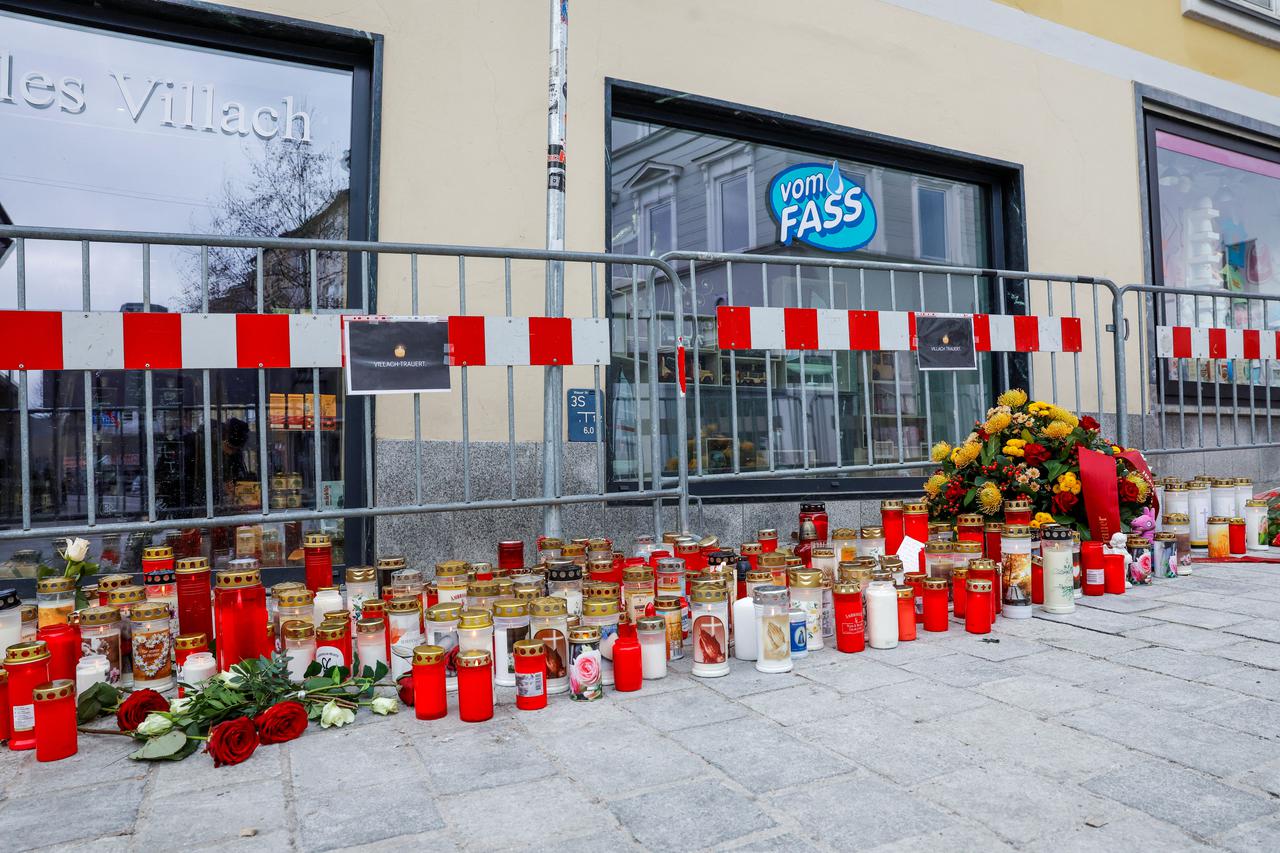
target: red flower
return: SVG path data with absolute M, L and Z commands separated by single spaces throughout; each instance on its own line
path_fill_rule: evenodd
M 1127 478 L 1123 478 L 1119 480 L 1119 496 L 1122 501 L 1134 503 L 1139 502 L 1139 491 L 1138 486 Z
M 258 715 L 254 720 L 262 744 L 282 743 L 298 738 L 305 730 L 308 723 L 307 711 L 300 703 L 293 701 L 285 701 L 272 706 Z
M 414 705 L 414 690 L 412 676 L 411 672 L 401 676 L 397 681 L 399 698 L 406 706 L 411 707 Z
M 1067 491 L 1063 491 L 1055 494 L 1052 500 L 1053 510 L 1059 514 L 1069 514 L 1079 501 L 1079 497 L 1074 493 Z
M 120 706 L 116 715 L 117 723 L 120 731 L 134 732 L 151 712 L 168 712 L 170 703 L 157 691 L 149 689 L 143 689 L 132 693 Z
M 1040 444 L 1036 443 L 1029 443 L 1024 446 L 1024 460 L 1027 465 L 1031 467 L 1038 467 L 1050 458 L 1050 454 L 1047 448 Z
M 247 717 L 241 717 L 220 723 L 211 730 L 205 751 L 213 758 L 215 767 L 228 766 L 238 764 L 250 757 L 259 744 L 258 733 L 253 721 Z
M 1096 432 L 1100 430 L 1100 424 L 1092 417 L 1085 415 L 1080 418 L 1080 427 L 1087 431 Z
M 984 428 L 979 427 L 976 431 L 976 433 L 980 441 L 985 442 L 991 438 Z

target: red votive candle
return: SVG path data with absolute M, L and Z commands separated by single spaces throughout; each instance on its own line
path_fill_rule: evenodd
M 762 553 L 771 553 L 777 551 L 778 537 L 776 529 L 760 529 L 757 533 L 757 541 L 760 546 Z
M 756 571 L 759 567 L 759 557 L 762 551 L 760 543 L 755 542 L 741 544 L 739 551 L 742 556 L 746 558 L 750 565 L 750 571 Z
M 1100 596 L 1104 594 L 1105 588 L 1105 578 L 1103 560 L 1103 546 L 1100 541 L 1090 540 L 1081 543 L 1082 592 L 1087 596 Z
M 1033 555 L 1031 562 L 1031 595 L 1033 604 L 1044 604 L 1044 582 L 1043 563 L 1042 558 Z
M 1125 590 L 1125 554 L 1110 554 L 1104 553 L 1102 557 L 1105 592 L 1109 594 L 1123 594 Z
M 251 558 L 231 560 L 232 568 L 217 572 L 216 607 L 216 623 L 217 663 L 220 671 L 228 671 L 230 667 L 245 660 L 260 657 L 267 643 L 267 628 L 269 624 L 265 594 L 257 561 Z
M 391 631 L 390 616 L 386 608 L 387 601 L 380 599 L 375 600 L 366 600 L 363 604 L 362 618 L 381 618 L 384 624 L 384 634 L 387 660 L 391 661 Z
M 984 525 L 984 557 L 998 563 L 1002 560 L 1001 541 L 1004 531 L 1004 524 L 997 522 L 989 522 Z
M 897 586 L 898 619 L 898 638 L 900 642 L 916 640 L 915 601 L 914 592 L 910 586 Z
M 966 585 L 970 570 L 965 566 L 957 566 L 952 571 L 952 609 L 956 618 L 964 618 L 966 614 L 966 607 L 968 594 Z
M 49 681 L 70 679 L 74 684 L 76 666 L 81 654 L 81 639 L 78 627 L 67 624 L 52 624 L 38 629 L 36 638 L 45 642 L 50 655 L 49 664 Z
M 56 761 L 72 756 L 77 752 L 76 701 L 75 683 L 73 679 L 58 679 L 33 688 L 35 734 L 35 752 L 37 761 L 44 762 Z
M 324 622 L 316 631 L 316 661 L 326 669 L 336 666 L 351 668 L 353 661 L 353 653 L 349 619 L 338 622 Z M 363 603 L 368 604 L 369 599 Z
M 838 651 L 846 653 L 854 653 L 863 651 L 865 647 L 865 624 L 861 585 L 855 582 L 837 583 L 832 587 L 836 628 L 836 642 Z
M 992 622 L 990 604 L 993 583 L 989 580 L 970 577 L 966 583 L 967 601 L 965 611 L 965 628 L 968 633 L 977 634 L 990 634 Z
M 179 634 L 175 639 L 174 644 L 179 681 L 182 679 L 182 668 L 190 654 L 208 651 L 208 637 L 202 633 Z M 184 689 L 180 685 L 176 694 L 180 697 L 184 696 Z
M 334 586 L 332 559 L 332 539 L 327 533 L 309 533 L 303 538 L 304 552 L 305 584 L 310 591 L 316 592 L 322 588 Z
M 522 540 L 504 540 L 498 543 L 498 568 L 503 569 L 516 570 L 524 568 L 524 544 Z
M 1243 518 L 1234 517 L 1230 519 L 1228 530 L 1229 536 L 1229 553 L 1232 555 L 1245 555 L 1246 551 L 1246 533 L 1245 522 Z
M 940 577 L 923 579 L 923 625 L 925 630 L 931 632 L 945 632 L 949 629 L 948 610 L 948 579 Z
M 612 649 L 614 665 L 615 691 L 620 692 L 636 692 L 642 687 L 643 675 L 642 652 L 638 638 L 636 626 L 632 623 L 623 623 L 618 626 L 618 633 Z
M 412 676 L 415 714 L 420 721 L 444 718 L 447 712 L 447 701 L 445 663 L 446 651 L 439 645 L 421 645 L 414 648 Z
M 914 600 L 914 621 L 917 623 L 922 623 L 924 618 L 923 613 L 923 582 L 927 576 L 921 572 L 907 572 L 904 577 L 905 584 L 912 589 Z
M 882 527 L 885 535 L 885 554 L 896 554 L 905 536 L 904 517 L 904 506 L 902 501 L 897 499 L 887 499 L 881 501 L 880 507 Z
M 905 503 L 904 510 L 904 535 L 915 540 L 923 545 L 927 543 L 929 536 L 928 527 L 929 523 L 927 506 L 921 502 Z M 921 570 L 923 570 L 923 548 L 921 554 Z M 886 550 L 888 550 L 888 540 L 886 531 Z
M 456 659 L 459 711 L 460 719 L 465 722 L 482 722 L 493 718 L 494 708 L 493 677 L 492 657 L 489 651 L 478 649 L 469 649 L 459 653 Z
M 980 580 L 988 582 L 987 615 L 987 622 L 992 623 L 1003 604 L 997 596 L 997 579 L 1001 573 L 999 567 L 989 558 L 970 562 L 968 574 L 968 580 Z M 972 606 L 974 601 L 973 595 L 968 595 L 966 603 L 966 619 L 968 615 L 968 608 Z
M 0 740 L 8 740 L 10 735 L 11 717 L 9 702 L 9 679 L 7 670 L 0 668 Z
M 5 652 L 4 666 L 9 675 L 8 692 L 8 702 L 4 710 L 10 714 L 9 748 L 14 751 L 33 749 L 36 745 L 33 691 L 37 686 L 49 682 L 49 653 L 46 645 L 41 639 L 13 644 Z
M 175 572 L 179 630 L 184 634 L 202 633 L 207 637 L 213 637 L 213 629 L 210 563 L 206 557 L 186 557 L 178 560 Z
M 981 514 L 973 513 L 957 515 L 956 528 L 957 541 L 970 541 L 982 544 L 984 540 L 984 529 L 985 519 Z
M 1007 500 L 1004 505 L 1004 525 L 1029 525 L 1032 519 L 1032 502 L 1028 499 Z
M 519 710 L 532 711 L 547 707 L 547 672 L 546 647 L 542 640 L 518 640 L 513 647 L 516 676 L 516 706 Z

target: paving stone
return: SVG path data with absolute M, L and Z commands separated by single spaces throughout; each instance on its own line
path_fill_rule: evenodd
M 1229 689 L 1240 693 L 1259 697 L 1275 702 L 1280 701 L 1280 672 L 1244 665 L 1236 665 L 1229 669 L 1213 673 L 1202 678 L 1204 682 Z
M 559 840 L 552 844 L 539 844 L 516 848 L 527 853 L 542 853 L 547 850 L 553 850 L 557 853 L 600 853 L 600 851 L 610 851 L 629 850 L 640 851 L 644 850 L 625 829 L 618 828 L 574 838 Z
M 283 783 L 278 778 L 262 781 L 243 781 L 233 786 L 182 791 L 160 797 L 148 796 L 143 806 L 133 842 L 141 850 L 177 849 L 198 845 L 218 845 L 240 843 L 242 830 L 255 830 L 254 842 L 285 826 L 286 801 Z M 330 787 L 343 788 L 330 780 Z M 239 767 L 253 764 L 251 759 Z
M 587 737 L 572 728 L 538 736 L 537 743 L 569 776 L 598 797 L 611 798 L 632 793 L 638 788 L 663 784 L 700 775 L 708 770 L 705 763 L 679 745 L 632 720 L 598 725 Z M 711 730 L 709 740 L 733 721 L 703 727 Z M 722 744 L 726 749 L 732 741 L 726 733 Z
M 967 687 L 1017 675 L 1018 671 L 1006 662 L 989 661 L 966 654 L 957 654 L 948 657 L 922 660 L 904 667 L 907 671 L 934 679 L 956 687 Z
M 6 850 L 28 850 L 82 839 L 125 834 L 133 829 L 142 799 L 144 783 L 139 779 L 128 779 L 98 785 L 66 789 L 45 789 L 18 796 L 10 796 L 0 804 L 0 819 Z
M 950 830 L 955 822 L 923 799 L 873 778 L 860 776 L 820 785 L 807 786 L 800 797 L 792 793 L 775 796 L 774 803 L 817 838 L 829 841 L 838 849 L 871 849 L 881 845 L 930 832 Z
M 1280 761 L 1275 761 L 1252 768 L 1232 777 L 1229 781 L 1241 786 L 1256 788 L 1276 798 L 1280 798 Z
M 801 673 L 814 665 L 808 657 L 795 662 L 793 671 L 788 673 L 762 673 L 755 669 L 754 663 L 734 660 L 731 665 L 731 672 L 729 676 L 703 680 L 705 686 L 727 697 L 737 698 L 755 693 L 780 689 L 802 683 Z
M 1190 680 L 1204 681 L 1211 675 L 1242 669 L 1240 665 L 1216 656 L 1158 646 L 1147 646 L 1140 649 L 1109 656 L 1110 660 L 1116 663 Z
M 1216 839 L 1216 846 L 1240 853 L 1254 853 L 1265 850 L 1274 850 L 1280 838 L 1280 819 L 1269 817 L 1227 831 Z
M 385 725 L 352 729 L 346 728 L 325 731 L 313 729 L 289 744 L 289 758 L 293 784 L 301 790 L 331 787 L 334 779 L 356 778 L 366 774 L 389 782 L 401 778 L 422 778 L 427 771 L 407 739 L 387 731 Z
M 1280 739 L 1280 704 L 1251 696 L 1231 704 L 1200 711 L 1195 714 L 1198 718 L 1209 720 L 1221 726 L 1272 740 Z
M 981 825 L 960 823 L 947 829 L 915 835 L 875 847 L 872 853 L 935 853 L 940 850 L 945 850 L 949 853 L 997 853 L 1017 850 Z
M 719 693 L 694 684 L 690 689 L 667 692 L 630 700 L 623 705 L 624 709 L 659 731 L 669 731 L 733 719 L 750 713 L 742 704 L 726 698 Z
M 805 679 L 825 685 L 843 693 L 852 693 L 912 679 L 916 676 L 899 668 L 855 654 L 847 660 L 841 660 L 838 665 L 830 665 L 806 669 L 802 674 Z
M 755 792 L 762 792 L 818 780 L 853 770 L 853 765 L 821 748 L 792 736 L 780 725 L 757 718 L 749 717 L 736 720 L 673 732 L 670 737 L 720 769 L 736 782 Z
M 536 737 L 572 729 L 586 732 L 600 726 L 608 726 L 628 722 L 634 723 L 634 718 L 625 710 L 627 703 L 615 701 L 614 694 L 606 693 L 603 700 L 587 703 L 571 701 L 566 694 L 549 697 L 547 706 L 535 712 L 522 712 L 514 718 Z
M 1114 803 L 1087 793 L 1074 785 L 1058 783 L 1037 774 L 1013 769 L 992 773 L 981 768 L 969 767 L 917 786 L 915 793 L 985 826 L 995 834 L 1017 845 L 1025 844 L 1037 838 L 1056 835 L 1082 825 L 1087 817 L 1098 816 L 1105 818 L 1120 817 L 1125 811 Z
M 137 742 L 118 736 L 78 734 L 77 754 L 57 762 L 38 762 L 34 760 L 34 750 L 19 756 L 10 795 L 17 795 L 36 790 L 45 790 L 55 786 L 60 789 L 101 784 L 106 780 L 141 779 L 147 775 L 149 764 L 128 759 L 128 755 L 137 750 L 140 746 Z M 29 761 L 20 759 L 29 756 Z
M 1028 674 L 977 685 L 973 690 L 998 701 L 1032 712 L 1038 716 L 1047 717 L 1086 707 L 1103 701 L 1103 696 L 1085 687 L 1072 685 L 1042 674 Z
M 1087 607 L 1079 607 L 1071 614 L 1052 614 L 1041 611 L 1036 613 L 1036 619 L 1061 622 L 1103 633 L 1120 634 L 1159 624 L 1142 616 L 1125 613 L 1119 613 Z
M 436 798 L 435 804 L 457 837 L 467 839 L 468 850 L 501 850 L 519 847 L 551 848 L 574 839 L 615 830 L 617 825 L 613 815 L 603 806 L 591 800 L 584 791 L 562 777 L 554 777 L 537 783 L 500 786 Z M 519 811 L 526 819 L 495 820 L 495 816 L 511 814 L 511 803 L 517 799 L 520 804 Z
M 1242 621 L 1224 628 L 1225 633 L 1242 636 L 1274 643 L 1280 643 L 1280 622 L 1273 619 L 1253 619 L 1246 621 Z M 1279 648 L 1276 653 L 1280 653 Z
M 1027 844 L 1025 849 L 1034 853 L 1131 853 L 1150 853 L 1154 851 L 1210 851 L 1215 849 L 1194 839 L 1179 828 L 1141 813 L 1131 813 L 1117 819 L 1108 821 L 1098 828 L 1085 823 L 1065 832 L 1060 832 Z
M 344 853 L 394 853 L 408 849 L 430 853 L 442 853 L 459 850 L 460 845 L 446 829 L 431 832 L 399 835 L 373 842 L 357 844 L 345 847 L 333 848 Z
M 1149 647 L 1150 643 L 1121 636 L 1073 627 L 1068 631 L 1043 638 L 1043 642 L 1050 647 L 1079 653 L 1095 657 L 1104 657 L 1138 649 Z
M 793 833 L 781 833 L 752 838 L 743 842 L 735 842 L 723 848 L 738 853 L 776 853 L 776 851 L 787 851 L 787 853 L 817 853 L 821 848 L 816 847 L 813 842 Z
M 453 734 L 436 736 L 425 733 L 411 740 L 426 768 L 426 776 L 438 792 L 461 792 L 493 785 L 496 779 L 506 784 L 539 779 L 559 772 L 554 764 L 538 747 L 538 740 L 514 720 L 501 720 L 485 726 L 476 726 Z
M 868 646 L 862 653 L 857 653 L 858 657 L 895 666 L 901 666 L 918 660 L 938 658 L 954 652 L 950 640 L 957 629 L 954 623 L 947 634 L 932 634 L 924 632 L 922 627 L 918 627 L 918 640 L 900 643 L 892 649 L 874 649 Z
M 968 690 L 923 679 L 915 679 L 862 692 L 859 697 L 913 722 L 923 722 L 968 711 L 988 704 L 988 698 Z
M 1170 595 L 1163 600 L 1167 603 L 1188 606 L 1234 614 L 1242 614 L 1259 617 L 1275 616 L 1276 609 L 1274 604 L 1252 598 L 1226 596 L 1206 591 L 1191 590 Z
M 244 783 L 276 778 L 283 785 L 284 759 L 291 747 L 286 744 L 277 746 L 258 746 L 250 760 L 237 765 L 217 767 L 206 753 L 198 752 L 180 762 L 158 762 L 148 765 L 151 769 L 150 796 L 156 798 L 183 792 L 215 787 L 230 788 Z
M 1133 639 L 1189 651 L 1204 651 L 1232 644 L 1236 638 L 1225 633 L 1171 623 L 1164 623 L 1127 632 L 1126 636 Z
M 669 671 L 667 675 L 661 679 L 643 681 L 641 690 L 621 693 L 615 691 L 610 694 L 612 701 L 624 704 L 632 700 L 685 689 L 701 681 L 683 673 Z
M 1016 659 L 1010 663 L 1025 672 L 1030 671 L 1050 676 L 1062 682 L 1074 685 L 1085 685 L 1111 677 L 1117 677 L 1127 672 L 1128 668 L 1110 661 L 1066 650 L 1055 650 L 1047 653 Z
M 1212 655 L 1273 670 L 1280 670 L 1280 648 L 1275 644 L 1257 640 L 1244 640 L 1228 645 L 1216 647 L 1206 651 Z
M 1047 651 L 1051 648 L 1043 642 L 1027 638 L 1000 636 L 981 636 L 965 633 L 948 638 L 948 646 L 955 651 L 991 661 L 1001 661 Z
M 715 779 L 702 779 L 610 802 L 609 807 L 642 847 L 649 850 L 683 851 L 694 847 L 705 848 L 733 840 L 757 831 L 774 827 L 776 823 L 753 802 Z
M 431 789 L 424 781 L 404 779 L 389 783 L 367 777 L 347 777 L 352 782 L 313 791 L 297 798 L 296 806 L 301 836 L 301 848 L 305 850 L 326 850 L 358 843 L 371 843 L 406 834 L 431 832 L 442 828 L 444 823 L 433 801 Z M 369 819 L 376 815 L 383 815 L 393 819 Z
M 831 688 L 812 683 L 803 683 L 792 687 L 747 696 L 739 700 L 742 706 L 784 726 L 793 726 L 828 718 L 846 715 L 864 718 L 879 712 L 879 708 L 864 700 L 866 693 L 854 694 L 842 694 Z
M 977 752 L 952 734 L 940 731 L 935 724 L 915 725 L 905 722 L 886 726 L 886 716 L 876 717 L 847 717 L 823 721 L 802 726 L 793 731 L 796 736 L 809 742 L 821 745 L 882 776 L 897 784 L 909 787 L 929 779 L 949 773 L 976 760 Z
M 1135 594 L 1131 590 L 1122 595 L 1087 596 L 1076 600 L 1077 609 L 1086 608 L 1124 614 L 1143 612 L 1144 616 L 1149 614 L 1143 611 L 1150 611 L 1161 607 L 1163 603 L 1161 598 L 1146 597 Z
M 1208 629 L 1217 629 L 1243 622 L 1250 618 L 1243 614 L 1175 604 L 1170 604 L 1144 612 L 1144 616 L 1154 619 Z
M 1239 698 L 1229 691 L 1154 672 L 1131 671 L 1122 675 L 1092 683 L 1091 688 L 1097 692 L 1163 708 L 1190 712 L 1223 707 Z
M 1209 837 L 1249 820 L 1275 812 L 1280 803 L 1222 783 L 1204 774 L 1163 761 L 1145 760 L 1098 776 L 1083 783 L 1082 787 L 1096 794 L 1123 803 L 1199 837 Z

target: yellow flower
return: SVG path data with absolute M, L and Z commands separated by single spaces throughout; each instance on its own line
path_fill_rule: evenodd
M 987 515 L 991 515 L 998 511 L 1002 504 L 1002 496 L 998 487 L 994 483 L 988 482 L 981 487 L 977 495 L 977 501 L 980 511 Z
M 1145 503 L 1149 494 L 1150 489 L 1148 484 L 1142 476 L 1135 472 L 1127 475 L 1126 479 L 1135 485 L 1138 493 L 1139 503 Z
M 1011 416 L 1007 413 L 998 411 L 992 414 L 984 424 L 983 429 L 990 435 L 998 434 L 1009 426 L 1011 422 Z
M 1022 439 L 1008 439 L 1002 449 L 1002 453 L 1007 456 L 1014 457 L 1023 457 L 1025 454 L 1024 448 L 1027 442 Z
M 1052 421 L 1059 421 L 1068 424 L 1073 430 L 1079 423 L 1078 418 L 1070 412 L 1057 406 L 1051 406 L 1046 414 Z
M 1059 440 L 1068 436 L 1072 432 L 1072 427 L 1068 424 L 1060 420 L 1056 420 L 1050 422 L 1042 428 L 1041 432 L 1046 438 Z
M 1079 494 L 1081 490 L 1081 483 L 1074 473 L 1068 472 L 1059 476 L 1053 488 L 1054 492 L 1070 492 L 1074 494 Z
M 1016 408 L 1025 404 L 1028 398 L 1026 392 L 1020 389 L 1013 388 L 1006 391 L 997 398 L 998 405 L 1007 406 L 1011 408 Z
M 939 493 L 943 485 L 947 484 L 947 477 L 940 474 L 934 474 L 924 483 L 924 490 L 929 496 L 934 497 Z
M 951 454 L 952 448 L 950 444 L 945 441 L 940 441 L 931 448 L 930 457 L 932 461 L 939 463 L 945 460 Z
M 1043 512 L 1037 512 L 1030 524 L 1031 527 L 1037 529 L 1044 524 L 1050 524 L 1054 523 L 1054 518 L 1051 514 Z
M 977 458 L 981 451 L 981 445 L 977 443 L 967 443 L 951 451 L 951 461 L 959 468 L 963 468 Z

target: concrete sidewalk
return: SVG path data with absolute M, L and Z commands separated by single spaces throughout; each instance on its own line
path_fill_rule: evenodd
M 337 732 L 313 729 L 292 744 L 263 747 L 241 766 L 216 769 L 203 753 L 176 764 L 142 764 L 124 758 L 133 745 L 122 738 L 83 736 L 77 757 L 41 766 L 31 753 L 0 752 L 0 826 L 9 849 L 155 850 L 192 847 L 319 850 L 339 848 L 453 850 L 527 849 L 956 850 L 1259 850 L 1280 848 L 1280 565 L 1195 566 L 1195 575 L 1130 590 L 1125 596 L 1085 599 L 1071 616 L 1000 621 L 988 643 L 954 628 L 884 652 L 810 654 L 791 674 L 766 676 L 737 661 L 728 677 L 704 681 L 689 676 L 687 660 L 667 679 L 588 705 L 559 696 L 541 713 L 515 712 L 509 690 L 489 723 L 418 722 L 409 708 L 389 719 L 360 715 L 359 723 Z

